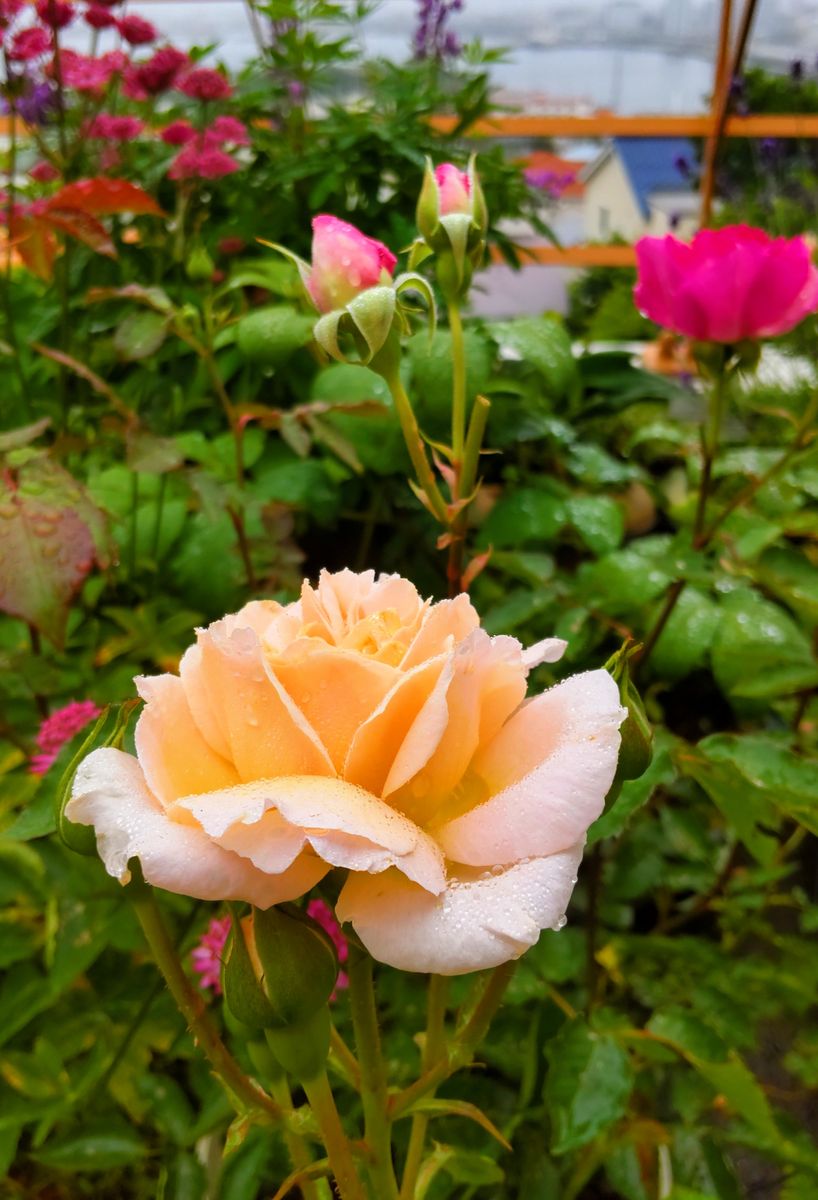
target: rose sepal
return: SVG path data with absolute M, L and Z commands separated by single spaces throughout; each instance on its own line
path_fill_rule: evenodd
M 307 1082 L 318 1077 L 325 1068 L 329 1053 L 331 1033 L 331 1022 L 327 1003 L 299 1023 L 280 1028 L 270 1028 L 265 1031 L 266 1042 L 275 1059 L 284 1070 L 301 1082 Z

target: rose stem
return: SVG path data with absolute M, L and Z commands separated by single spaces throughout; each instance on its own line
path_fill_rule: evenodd
M 470 1063 L 492 1020 L 501 1003 L 516 966 L 516 961 L 511 961 L 500 965 L 491 972 L 471 1013 L 455 1035 L 444 1048 L 441 1058 L 413 1084 L 394 1096 L 390 1106 L 391 1116 L 393 1120 L 409 1109 L 419 1099 L 427 1095 L 458 1069 Z
M 398 1200 L 398 1190 L 391 1157 L 391 1124 L 387 1109 L 386 1077 L 381 1052 L 373 978 L 373 960 L 364 949 L 350 942 L 347 967 L 351 1010 L 361 1076 L 361 1093 L 364 1110 L 366 1140 L 370 1153 L 368 1168 L 374 1191 L 379 1200 Z
M 420 485 L 427 499 L 434 516 L 448 529 L 450 522 L 445 501 L 434 478 L 411 404 L 396 370 L 384 377 L 390 390 L 406 445 Z
M 705 531 L 706 510 L 711 489 L 713 468 L 717 454 L 726 393 L 727 374 L 725 367 L 721 365 L 708 392 L 708 409 L 707 416 L 701 428 L 702 466 L 692 537 L 692 543 L 695 550 L 705 549 L 714 531 Z M 686 586 L 686 580 L 678 579 L 671 585 L 660 613 L 644 640 L 643 647 L 634 660 L 635 671 L 641 672 L 652 653 Z
M 349 1142 L 343 1129 L 325 1071 L 319 1075 L 308 1081 L 302 1081 L 302 1085 L 312 1110 L 316 1118 L 342 1200 L 367 1200 L 354 1163 Z
M 292 1130 L 285 1130 L 285 1139 L 292 1164 L 296 1170 L 307 1170 L 313 1161 L 309 1148 L 304 1138 Z M 324 1179 L 314 1180 L 303 1179 L 299 1185 L 304 1200 L 332 1200 L 332 1195 L 328 1181 Z M 270 1089 L 274 1098 L 284 1112 L 293 1111 L 292 1098 L 287 1078 L 283 1073 L 270 1082 Z
M 456 301 L 450 301 L 447 307 L 451 338 L 453 373 L 452 404 L 452 452 L 455 471 L 459 473 L 463 463 L 466 421 L 466 367 L 463 328 L 459 306 Z
M 462 469 L 460 475 L 460 492 L 463 497 L 471 495 L 476 483 L 481 449 L 491 403 L 484 396 L 477 396 L 472 409 L 466 441 Z M 468 523 L 468 505 L 458 512 L 453 523 L 453 539 L 450 544 L 447 574 L 449 583 L 450 599 L 464 590 L 462 565 L 465 545 L 465 536 Z
M 445 1048 L 445 1021 L 448 993 L 448 978 L 433 974 L 429 980 L 426 1035 L 423 1049 L 422 1066 L 424 1072 L 429 1070 L 442 1054 Z M 418 1174 L 422 1161 L 428 1122 L 428 1117 L 420 1112 L 413 1115 L 409 1143 L 401 1186 L 400 1200 L 414 1200 Z
M 208 1059 L 215 1072 L 229 1093 L 245 1107 L 262 1110 L 271 1120 L 279 1120 L 284 1115 L 280 1107 L 254 1082 L 246 1075 L 224 1045 L 206 1010 L 204 1002 L 185 973 L 175 948 L 170 938 L 152 891 L 145 883 L 137 863 L 132 866 L 132 881 L 128 889 L 128 894 L 154 959 L 180 1011 L 185 1018 L 197 1044 Z

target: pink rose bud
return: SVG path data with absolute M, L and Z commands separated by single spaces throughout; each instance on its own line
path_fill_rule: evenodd
M 472 215 L 472 190 L 470 176 L 450 163 L 444 163 L 437 166 L 434 173 L 438 189 L 438 210 L 440 217 L 454 214 Z
M 324 313 L 343 308 L 360 293 L 370 288 L 389 283 L 398 260 L 384 244 L 365 235 L 352 225 L 331 215 L 322 214 L 313 219 L 312 265 L 306 282 L 309 293 L 319 312 Z
M 642 313 L 663 327 L 699 341 L 733 344 L 746 340 L 774 337 L 785 333 L 818 308 L 818 271 L 812 261 L 811 247 L 803 237 L 775 238 L 758 229 L 741 224 L 714 230 L 700 230 L 689 244 L 670 236 L 642 238 L 636 245 L 638 278 L 634 293 L 635 303 Z

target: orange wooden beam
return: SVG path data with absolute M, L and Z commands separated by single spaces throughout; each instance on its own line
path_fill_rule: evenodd
M 627 267 L 635 265 L 635 251 L 632 245 L 574 245 L 560 248 L 552 245 L 543 245 L 519 247 L 522 265 L 572 266 L 577 267 L 602 266 L 615 267 Z M 505 261 L 497 246 L 491 246 L 491 262 L 501 263 Z
M 584 139 L 612 136 L 629 137 L 676 137 L 707 138 L 713 130 L 712 114 L 686 115 L 625 116 L 604 112 L 587 116 L 549 115 L 501 115 L 476 122 L 468 131 L 469 136 L 503 138 L 541 138 L 558 137 Z M 728 137 L 751 138 L 818 138 L 818 114 L 762 114 L 746 116 L 728 116 L 724 126 L 724 135 Z M 433 127 L 441 133 L 451 132 L 457 125 L 457 119 L 449 116 L 435 116 L 429 119 Z

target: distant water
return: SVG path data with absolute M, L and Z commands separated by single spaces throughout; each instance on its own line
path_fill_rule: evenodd
M 610 108 L 623 113 L 694 112 L 702 108 L 712 82 L 712 64 L 700 57 L 671 55 L 653 50 L 608 48 L 597 45 L 588 48 L 551 46 L 541 48 L 518 44 L 509 54 L 509 61 L 492 66 L 492 74 L 499 87 L 516 91 L 534 91 L 555 97 L 586 101 L 592 107 Z M 217 56 L 234 68 L 239 67 L 256 52 L 244 5 L 236 0 L 212 0 L 202 3 L 157 0 L 140 5 L 137 0 L 132 9 L 145 15 L 174 43 L 181 46 L 218 44 Z M 369 54 L 401 61 L 408 56 L 414 6 L 405 1 L 389 0 L 395 7 L 385 7 L 365 30 L 364 44 Z M 87 50 L 87 36 L 72 29 L 69 42 L 78 49 Z M 114 44 L 106 34 L 100 41 L 100 50 Z M 494 21 L 495 28 L 497 8 L 493 3 Z M 486 39 L 496 44 L 497 36 Z

